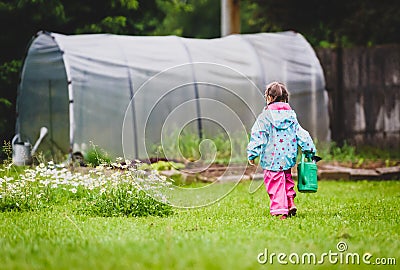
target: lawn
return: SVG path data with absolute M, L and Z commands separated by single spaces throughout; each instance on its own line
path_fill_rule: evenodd
M 250 182 L 239 183 L 226 197 L 212 205 L 195 209 L 174 209 L 174 214 L 166 217 L 115 217 L 107 218 L 86 216 L 76 211 L 76 205 L 68 203 L 30 212 L 0 212 L 1 223 L 0 228 L 0 259 L 1 269 L 268 269 L 272 268 L 299 269 L 309 269 L 308 257 L 313 268 L 324 269 L 376 269 L 374 263 L 379 261 L 393 264 L 393 257 L 400 265 L 400 219 L 399 215 L 400 181 L 360 181 L 356 182 L 334 181 L 320 181 L 319 191 L 314 194 L 299 194 L 296 201 L 299 209 L 297 216 L 286 220 L 279 220 L 268 215 L 268 196 L 263 186 L 254 193 L 249 193 Z M 360 257 L 360 265 L 353 264 L 351 258 L 356 253 Z M 339 253 L 337 245 L 340 241 L 342 245 L 347 245 L 347 250 Z M 281 265 L 273 254 L 284 253 L 279 259 L 289 265 Z M 362 260 L 365 253 L 372 265 L 366 265 Z M 392 264 L 377 267 L 383 269 L 396 269 Z M 217 190 L 233 184 L 222 184 L 212 187 Z M 297 253 L 299 257 L 299 265 L 293 265 Z M 316 266 L 313 262 L 310 253 L 316 254 Z M 324 264 L 317 264 L 323 258 Z M 301 262 L 305 253 L 305 263 Z M 258 260 L 266 262 L 261 264 Z

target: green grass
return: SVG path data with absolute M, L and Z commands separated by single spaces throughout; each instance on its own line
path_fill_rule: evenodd
M 8 212 L 0 213 L 0 257 L 1 269 L 268 269 L 273 268 L 296 269 L 309 269 L 311 265 L 280 265 L 276 262 L 262 265 L 257 262 L 257 255 L 266 249 L 270 252 L 290 254 L 296 252 L 300 253 L 312 252 L 319 256 L 324 252 L 337 252 L 336 246 L 339 241 L 345 241 L 348 246 L 348 252 L 363 254 L 367 252 L 372 253 L 374 259 L 378 257 L 394 257 L 400 263 L 400 244 L 399 240 L 400 222 L 399 214 L 400 182 L 396 181 L 347 182 L 339 181 L 320 181 L 319 191 L 314 194 L 299 194 L 296 200 L 299 211 L 296 217 L 282 221 L 269 216 L 267 193 L 263 187 L 253 194 L 249 194 L 249 182 L 239 184 L 230 194 L 220 201 L 208 207 L 188 210 L 176 209 L 174 215 L 167 217 L 148 217 L 132 218 L 120 217 L 110 218 L 90 217 L 77 214 L 73 205 L 60 205 L 34 212 Z M 377 266 L 335 264 L 330 264 L 327 258 L 325 264 L 313 266 L 319 269 L 375 269 Z M 377 269 L 395 269 L 395 266 L 382 266 Z

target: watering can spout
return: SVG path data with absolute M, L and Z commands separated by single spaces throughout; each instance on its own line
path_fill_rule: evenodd
M 47 135 L 48 131 L 48 129 L 46 127 L 42 127 L 40 130 L 40 135 L 33 148 L 32 147 L 31 155 L 33 156 L 37 150 L 37 149 L 39 146 L 43 138 Z

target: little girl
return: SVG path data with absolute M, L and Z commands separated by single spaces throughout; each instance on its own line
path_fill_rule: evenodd
M 296 114 L 288 104 L 289 94 L 284 84 L 277 82 L 273 82 L 266 86 L 265 95 L 267 105 L 257 119 L 252 128 L 250 141 L 247 147 L 248 157 L 249 162 L 252 166 L 256 157 L 260 156 L 260 164 L 264 171 L 264 182 L 270 198 L 270 213 L 274 216 L 278 216 L 282 219 L 295 215 L 297 210 L 294 201 L 296 194 L 294 190 L 294 183 L 291 173 L 291 168 L 295 166 L 297 154 L 298 144 L 302 151 L 314 156 L 315 150 L 315 146 L 308 132 L 302 128 L 298 122 Z

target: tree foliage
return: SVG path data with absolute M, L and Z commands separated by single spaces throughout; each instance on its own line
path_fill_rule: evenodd
M 341 0 L 332 1 L 328 0 L 281 0 L 277 1 L 273 0 L 243 0 L 248 12 L 246 24 L 248 32 L 293 30 L 301 33 L 306 36 L 314 46 L 318 46 L 326 44 L 339 44 L 344 46 L 359 45 L 372 45 L 376 44 L 400 42 L 400 37 L 397 30 L 400 29 L 400 8 L 399 1 L 395 0 L 355 0 L 351 1 Z
M 219 0 L 206 0 L 186 1 L 172 0 L 172 1 L 156 0 L 160 9 L 165 15 L 164 19 L 158 27 L 153 33 L 157 35 L 167 35 L 174 34 L 180 36 L 198 38 L 212 38 L 219 37 L 221 32 L 220 29 L 220 18 L 221 8 Z
M 12 131 L 14 130 L 15 114 L 16 89 L 16 85 L 18 81 L 18 73 L 20 69 L 21 65 L 21 61 L 19 59 L 0 64 L 0 138 L 2 139 L 1 144 L 5 139 L 9 140 L 12 135 Z M 1 151 L 0 154 L 1 157 Z

